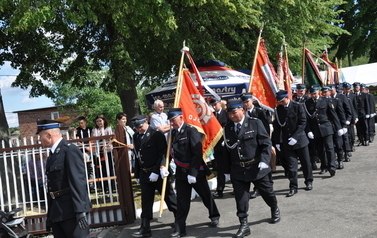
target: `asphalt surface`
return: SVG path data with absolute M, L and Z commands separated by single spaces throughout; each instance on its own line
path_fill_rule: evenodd
M 351 161 L 345 163 L 345 168 L 337 171 L 335 177 L 330 177 L 329 173 L 320 176 L 319 170 L 314 171 L 313 191 L 305 191 L 304 179 L 300 170 L 299 177 L 299 189 L 297 194 L 292 197 L 285 197 L 289 191 L 288 184 L 288 179 L 284 177 L 284 172 L 281 166 L 277 166 L 277 171 L 273 173 L 274 189 L 276 193 L 281 214 L 281 221 L 276 224 L 269 224 L 270 210 L 261 197 L 250 200 L 249 217 L 249 223 L 252 234 L 246 237 L 261 238 L 269 237 L 276 238 L 324 238 L 377 238 L 377 140 L 369 146 L 356 147 L 356 151 L 352 153 Z M 199 198 L 194 199 L 191 203 L 191 207 L 187 222 L 187 238 L 231 237 L 238 231 L 239 223 L 237 216 L 234 196 L 231 195 L 232 185 L 227 182 L 224 197 L 216 200 L 221 215 L 219 228 L 209 228 L 208 212 Z M 166 209 L 160 218 L 156 212 L 151 223 L 152 237 L 159 238 L 168 238 L 173 231 L 174 216 Z M 128 237 L 139 228 L 141 219 L 137 219 L 135 223 L 104 230 L 96 236 L 102 238 L 113 238 Z

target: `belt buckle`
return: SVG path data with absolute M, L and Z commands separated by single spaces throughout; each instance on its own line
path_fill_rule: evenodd
M 50 195 L 52 199 L 55 199 L 55 195 L 54 192 L 50 192 Z
M 244 162 L 240 162 L 240 166 L 243 167 L 245 167 L 245 163 Z

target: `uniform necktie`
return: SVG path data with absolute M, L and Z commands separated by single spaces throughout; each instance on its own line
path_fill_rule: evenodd
M 238 134 L 240 132 L 241 128 L 241 124 L 239 123 L 237 123 L 236 128 L 236 133 Z

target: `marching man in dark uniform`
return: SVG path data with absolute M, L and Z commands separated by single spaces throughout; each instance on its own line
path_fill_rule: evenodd
M 215 166 L 217 173 L 217 188 L 213 195 L 216 198 L 222 198 L 223 196 L 223 191 L 225 187 L 224 161 L 223 155 L 224 153 L 223 138 L 221 138 L 217 143 L 214 148 L 214 158 Z M 227 114 L 225 110 L 223 109 L 221 105 L 221 101 L 217 99 L 211 99 L 210 102 L 214 110 L 214 114 L 221 125 L 223 127 L 227 124 L 229 119 Z
M 40 137 L 41 142 L 43 147 L 51 147 L 51 152 L 46 163 L 46 169 L 48 197 L 48 209 L 46 225 L 48 231 L 51 227 L 55 238 L 85 238 L 89 237 L 89 228 L 86 215 L 90 210 L 91 206 L 89 200 L 84 159 L 82 153 L 79 148 L 63 139 L 60 130 L 60 122 L 51 120 L 39 120 L 37 123 L 37 133 Z
M 369 100 L 367 94 L 363 92 L 361 92 L 361 85 L 359 82 L 355 82 L 354 84 L 353 82 L 354 94 L 356 95 L 356 99 L 357 107 L 356 109 L 358 114 L 358 122 L 356 125 L 359 142 L 358 146 L 369 146 L 369 134 L 368 132 L 369 128 L 368 124 L 367 119 L 370 118 L 370 111 Z
M 162 191 L 162 178 L 166 177 L 170 174 L 165 166 L 165 156 L 167 145 L 164 134 L 160 131 L 149 126 L 145 115 L 140 115 L 132 118 L 132 122 L 137 131 L 133 136 L 134 146 L 137 156 L 135 167 L 135 178 L 138 178 L 141 186 L 142 211 L 141 215 L 142 221 L 141 226 L 138 231 L 132 233 L 132 237 L 151 237 L 150 221 L 153 219 L 153 209 L 155 190 L 158 190 L 161 195 Z M 169 181 L 165 194 L 165 201 L 169 210 L 175 214 L 177 213 L 177 202 L 175 194 Z
M 352 111 L 350 106 L 349 101 L 346 96 L 340 93 L 337 93 L 337 90 L 336 85 L 332 84 L 327 86 L 331 89 L 331 96 L 333 100 L 331 101 L 336 102 L 339 104 L 339 108 L 337 111 L 338 117 L 343 128 L 344 133 L 340 138 L 339 136 L 340 141 L 337 146 L 336 150 L 338 161 L 338 169 L 343 169 L 344 167 L 343 161 L 348 160 L 348 153 L 351 152 L 350 142 L 349 141 L 348 128 L 351 123 L 352 115 Z M 340 108 L 342 108 L 344 112 L 343 113 L 344 119 L 342 125 L 342 117 Z M 334 144 L 335 142 L 335 138 L 337 137 L 334 137 Z
M 246 93 L 241 96 L 241 98 L 242 102 L 245 113 L 246 116 L 251 117 L 258 118 L 262 123 L 266 130 L 269 136 L 273 129 L 271 117 L 267 111 L 261 108 L 254 105 L 254 98 L 251 93 Z M 259 191 L 258 189 L 254 187 L 252 192 L 250 194 L 250 199 L 256 198 L 256 197 L 260 195 Z
M 205 175 L 210 175 L 210 171 L 203 159 L 202 144 L 202 136 L 195 127 L 184 122 L 181 109 L 179 108 L 171 108 L 168 113 L 168 119 L 171 125 L 174 129 L 172 131 L 172 157 L 177 167 L 175 176 L 176 180 L 177 206 L 177 213 L 175 219 L 175 228 L 170 237 L 182 237 L 186 235 L 186 220 L 189 212 L 192 187 L 198 193 L 208 210 L 211 221 L 210 224 L 211 227 L 218 227 L 220 215 L 214 199 L 212 195 Z
M 273 188 L 271 169 L 269 166 L 271 154 L 271 140 L 260 120 L 256 118 L 245 116 L 243 106 L 241 101 L 231 101 L 228 106 L 228 115 L 231 121 L 224 127 L 224 138 L 226 149 L 225 157 L 226 167 L 225 173 L 230 173 L 236 200 L 237 213 L 240 223 L 239 229 L 234 237 L 241 238 L 250 234 L 250 229 L 248 223 L 249 193 L 251 182 L 258 189 L 264 200 L 271 209 L 271 223 L 275 223 L 280 221 L 280 213 L 276 197 Z
M 317 87 L 310 88 L 311 99 L 306 100 L 305 104 L 305 110 L 307 114 L 308 121 L 306 131 L 309 139 L 314 140 L 315 145 L 319 156 L 321 161 L 321 170 L 320 174 L 323 174 L 329 171 L 331 176 L 334 176 L 336 172 L 335 153 L 334 151 L 333 134 L 337 132 L 339 136 L 343 136 L 343 130 L 341 126 L 338 118 L 336 114 L 334 105 L 331 102 L 329 98 L 319 96 L 319 88 Z
M 369 108 L 370 106 L 369 113 L 369 118 L 367 118 L 368 129 L 369 141 L 371 143 L 373 142 L 375 134 L 375 120 L 376 112 L 374 99 L 374 95 L 370 93 L 369 92 L 369 86 L 362 84 L 361 86 L 364 93 L 366 94 L 369 101 Z
M 280 149 L 282 157 L 284 157 L 287 164 L 288 174 L 288 178 L 290 182 L 289 186 L 290 190 L 287 196 L 290 197 L 297 193 L 298 183 L 298 165 L 297 156 L 300 160 L 305 180 L 306 190 L 312 190 L 313 176 L 308 147 L 309 141 L 305 133 L 306 121 L 306 115 L 302 104 L 293 101 L 288 98 L 288 92 L 285 90 L 281 90 L 276 93 L 276 99 L 279 105 L 276 107 L 275 114 L 273 138 L 278 149 Z
M 357 103 L 355 94 L 351 92 L 352 85 L 349 83 L 345 82 L 342 86 L 343 86 L 343 94 L 347 97 L 352 113 L 350 124 L 347 128 L 348 128 L 349 142 L 351 149 L 351 151 L 355 151 L 354 142 L 355 144 L 355 125 L 357 124 L 358 120 Z M 347 157 L 345 157 L 345 162 L 349 162 L 351 153 L 347 153 Z
M 300 103 L 304 103 L 306 100 L 310 98 L 306 93 L 306 85 L 304 84 L 297 84 L 296 87 L 296 93 L 293 98 L 293 100 Z

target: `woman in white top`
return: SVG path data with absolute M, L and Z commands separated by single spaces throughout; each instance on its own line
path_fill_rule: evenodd
M 112 146 L 110 143 L 110 139 L 104 139 L 100 141 L 97 140 L 97 156 L 99 156 L 99 162 L 95 161 L 96 167 L 96 178 L 102 177 L 107 178 L 115 175 L 114 169 L 115 170 L 113 161 L 112 150 Z M 96 137 L 109 135 L 113 135 L 113 132 L 107 121 L 103 115 L 99 115 L 94 119 L 95 127 L 92 131 L 92 137 Z M 115 184 L 114 180 L 104 180 L 103 183 L 98 183 L 103 189 L 106 193 L 109 192 L 109 181 L 111 181 L 111 187 L 114 192 L 115 188 Z
M 108 122 L 107 121 L 103 116 L 104 115 L 99 115 L 94 119 L 95 125 L 96 126 L 92 131 L 92 136 L 99 136 L 112 135 L 113 133 L 111 127 L 108 126 Z

